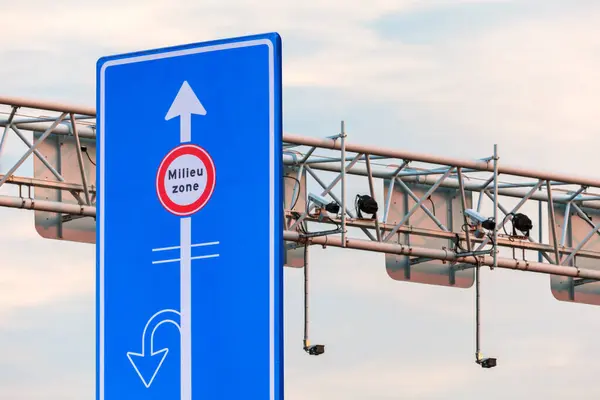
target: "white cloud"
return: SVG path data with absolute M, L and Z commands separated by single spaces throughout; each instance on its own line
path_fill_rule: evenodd
M 352 140 L 373 141 L 383 145 L 428 151 L 467 154 L 472 158 L 490 154 L 492 142 L 500 142 L 502 163 L 542 164 L 569 172 L 591 167 L 600 129 L 594 106 L 600 102 L 598 11 L 573 7 L 567 11 L 488 27 L 476 36 L 444 39 L 443 43 L 408 44 L 376 33 L 373 22 L 390 13 L 410 12 L 425 2 L 384 0 L 343 2 L 338 0 L 316 2 L 246 1 L 108 1 L 97 3 L 66 0 L 3 3 L 3 29 L 11 34 L 1 49 L 0 77 L 7 93 L 94 104 L 96 58 L 106 54 L 274 30 L 282 32 L 284 40 L 284 77 L 286 88 L 311 91 L 308 99 L 287 98 L 319 116 L 290 109 L 288 117 L 336 126 L 341 113 L 366 122 L 363 132 L 353 132 Z M 485 273 L 483 308 L 485 350 L 500 357 L 500 367 L 488 375 L 472 373 L 472 336 L 473 292 L 394 282 L 385 273 L 382 257 L 330 250 L 316 254 L 313 262 L 314 336 L 331 340 L 333 351 L 322 358 L 307 358 L 298 345 L 301 319 L 301 282 L 298 271 L 287 274 L 288 323 L 288 398 L 305 398 L 479 398 L 483 390 L 499 398 L 518 398 L 526 388 L 518 379 L 531 382 L 533 397 L 555 398 L 592 379 L 588 366 L 577 364 L 583 358 L 594 359 L 594 351 L 573 343 L 593 343 L 595 308 L 556 302 L 550 295 L 548 276 L 506 272 Z M 11 219 L 2 213 L 0 276 L 0 316 L 4 322 L 25 309 L 44 312 L 57 303 L 94 295 L 94 247 L 36 239 L 31 212 L 26 217 Z M 430 123 L 440 127 L 438 137 L 407 134 L 426 130 Z M 544 154 L 527 155 L 545 140 Z M 372 358 L 358 339 L 374 345 Z M 45 328 L 33 321 L 27 326 L 34 332 Z M 317 90 L 329 91 L 329 98 L 316 96 Z M 6 337 L 6 324 L 0 324 L 0 338 Z M 400 125 L 395 114 L 401 114 L 408 123 Z M 429 8 L 452 2 L 428 2 Z M 424 365 L 441 357 L 440 365 Z M 36 399 L 43 391 L 22 398 Z M 553 397 L 545 380 L 552 381 Z M 18 383 L 10 396 L 20 393 Z M 529 364 L 532 356 L 542 364 Z M 469 139 L 469 149 L 459 147 Z M 81 310 L 70 317 L 87 315 Z M 81 397 L 89 392 L 80 386 Z M 415 354 L 425 360 L 418 365 Z
M 350 400 L 356 400 L 368 398 L 375 400 L 410 399 L 425 399 L 443 395 L 458 387 L 463 386 L 475 379 L 471 365 L 452 363 L 442 360 L 432 365 L 421 363 L 409 365 L 401 362 L 388 361 L 368 362 L 352 367 L 341 367 L 325 375 L 316 375 L 311 377 L 310 381 L 296 382 L 289 386 L 287 398 L 291 400 L 301 399 L 328 400 L 334 398 L 342 398 Z
M 50 303 L 83 295 L 93 296 L 95 278 L 94 245 L 78 244 L 42 239 L 35 230 L 32 211 L 1 209 L 0 214 L 4 226 L 0 231 L 0 243 L 2 247 L 2 257 L 0 261 L 0 326 L 13 323 L 11 316 L 23 310 L 43 306 Z

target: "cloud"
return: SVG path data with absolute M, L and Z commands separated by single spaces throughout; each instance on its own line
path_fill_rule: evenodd
M 378 400 L 389 400 L 401 398 L 422 399 L 442 398 L 455 388 L 463 386 L 475 379 L 467 366 L 441 360 L 434 365 L 429 365 L 422 363 L 409 365 L 405 363 L 388 361 L 384 362 L 366 362 L 358 366 L 348 367 L 341 367 L 327 374 L 311 376 L 310 384 L 295 382 L 289 387 L 289 400 L 310 398 L 316 400 L 324 400 L 334 398 L 342 398 L 350 400 L 364 399 L 367 394 L 369 399 Z
M 53 400 L 66 400 L 88 398 L 93 398 L 94 390 L 94 332 L 93 295 L 72 296 L 68 299 L 47 301 L 42 307 L 23 309 L 8 318 L 2 316 L 3 323 L 0 327 L 0 338 L 3 344 L 0 365 L 0 398 L 20 400 L 46 399 Z
M 4 28 L 11 36 L 0 51 L 0 75 L 5 93 L 93 105 L 95 93 L 95 60 L 105 54 L 274 30 L 280 31 L 284 37 L 285 129 L 312 137 L 337 133 L 340 119 L 347 119 L 351 141 L 470 158 L 490 156 L 493 143 L 500 143 L 501 163 L 515 163 L 572 173 L 593 169 L 599 128 L 594 106 L 600 101 L 597 72 L 600 66 L 598 8 L 592 1 L 571 2 L 562 8 L 555 3 L 490 2 L 413 1 L 374 0 L 369 2 L 330 0 L 318 2 L 244 1 L 165 1 L 151 0 L 90 2 L 38 0 L 3 4 Z M 589 385 L 594 370 L 585 360 L 594 360 L 594 351 L 582 345 L 594 342 L 596 308 L 557 302 L 551 297 L 548 276 L 506 271 L 485 272 L 483 278 L 483 336 L 485 353 L 499 356 L 500 368 L 483 372 L 473 362 L 473 292 L 391 281 L 385 273 L 382 256 L 328 249 L 314 252 L 311 327 L 315 340 L 324 340 L 328 349 L 325 357 L 308 357 L 300 348 L 302 336 L 302 271 L 286 271 L 286 338 L 287 398 L 447 398 L 476 399 L 484 392 L 491 398 L 566 398 L 569 394 L 581 399 L 598 397 Z M 62 399 L 59 386 L 45 386 L 50 378 L 62 385 L 74 384 L 72 399 L 89 394 L 94 368 L 73 366 L 74 354 L 63 359 L 50 348 L 73 339 L 64 323 L 90 317 L 90 307 L 74 308 L 58 318 L 51 310 L 91 300 L 94 288 L 93 246 L 34 239 L 31 212 L 1 214 L 0 317 L 0 344 L 24 337 L 28 340 L 15 347 L 49 379 L 36 380 L 47 394 Z M 13 385 L 4 387 L 0 397 L 29 400 L 42 396 L 23 369 L 27 365 L 12 361 L 0 371 L 13 371 Z M 53 322 L 62 333 L 45 344 L 47 352 L 27 347 Z M 87 362 L 92 363 L 91 329 L 75 332 Z M 460 25 L 455 23 L 484 17 L 484 23 Z M 15 360 L 18 353 L 5 351 L 5 357 Z M 356 180 L 351 191 L 367 187 Z M 437 23 L 444 15 L 454 18 Z
M 92 296 L 94 292 L 95 272 L 94 253 L 95 249 L 93 245 L 62 242 L 40 238 L 33 225 L 33 213 L 26 211 L 16 211 L 3 209 L 1 214 L 4 227 L 1 232 L 0 239 L 4 244 L 0 264 L 0 327 L 12 325 L 14 316 L 26 310 L 45 306 L 50 303 L 65 300 L 84 295 Z

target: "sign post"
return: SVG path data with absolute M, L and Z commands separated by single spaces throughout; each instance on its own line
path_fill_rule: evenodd
M 256 398 L 275 400 L 283 399 L 282 324 L 282 237 L 280 209 L 281 199 L 281 70 L 280 37 L 275 33 L 106 57 L 98 61 L 98 203 L 97 262 L 98 272 L 97 327 L 97 400 L 170 398 L 183 400 Z M 252 212 L 257 221 L 245 239 L 233 235 L 225 220 Z M 239 170 L 237 158 L 250 154 L 257 159 L 251 171 Z M 123 209 L 122 197 L 137 194 L 135 209 Z

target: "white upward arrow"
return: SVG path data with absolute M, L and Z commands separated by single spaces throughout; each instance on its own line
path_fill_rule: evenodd
M 192 394 L 192 313 L 191 260 L 191 217 L 185 217 L 180 220 L 180 301 L 181 361 L 180 375 L 181 393 L 180 400 L 192 400 Z M 180 143 L 191 142 L 191 114 L 206 115 L 206 110 L 186 80 L 184 81 L 164 119 L 169 120 L 175 117 L 180 116 Z
M 184 81 L 179 91 L 165 117 L 166 121 L 178 116 L 180 117 L 180 142 L 182 143 L 191 141 L 191 118 L 192 114 L 201 115 L 206 115 L 207 112 L 190 86 L 187 81 Z

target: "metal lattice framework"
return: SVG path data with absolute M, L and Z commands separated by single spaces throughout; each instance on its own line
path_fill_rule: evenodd
M 542 273 L 565 278 L 569 293 L 567 300 L 575 300 L 575 290 L 585 285 L 595 285 L 600 278 L 600 268 L 592 267 L 600 255 L 600 250 L 589 244 L 592 238 L 600 236 L 600 223 L 593 221 L 593 213 L 600 213 L 600 180 L 557 173 L 512 167 L 501 163 L 496 147 L 489 158 L 469 160 L 349 143 L 343 122 L 339 133 L 327 139 L 284 134 L 283 162 L 286 167 L 286 177 L 290 177 L 293 204 L 285 204 L 283 211 L 285 216 L 284 237 L 290 251 L 301 249 L 302 266 L 308 266 L 306 244 L 329 246 L 384 253 L 388 256 L 405 258 L 404 279 L 410 280 L 410 271 L 424 265 L 444 265 L 451 279 L 445 285 L 455 285 L 454 276 L 462 271 L 474 272 L 478 301 L 479 297 L 479 267 L 486 266 Z M 0 126 L 4 127 L 0 143 L 0 166 L 8 172 L 0 176 L 0 186 L 13 185 L 19 188 L 17 195 L 0 195 L 0 206 L 56 213 L 64 217 L 95 217 L 95 182 L 90 181 L 82 138 L 95 140 L 95 109 L 15 98 L 0 97 Z M 75 138 L 79 179 L 68 181 L 39 151 L 40 145 L 54 134 Z M 363 218 L 348 199 L 348 181 L 361 178 L 364 191 L 379 204 L 373 217 Z M 538 207 L 533 218 L 538 234 L 516 234 L 514 218 L 531 202 Z M 37 157 L 54 179 L 18 176 L 14 173 L 29 157 Z M 10 134 L 18 137 L 28 149 L 9 167 L 2 161 L 5 143 Z M 486 201 L 491 211 L 490 220 L 496 225 L 485 232 L 467 216 L 467 209 L 472 208 L 481 213 Z M 341 211 L 327 212 L 324 206 L 307 198 L 306 182 L 309 177 L 319 190 L 316 194 L 331 200 Z M 445 190 L 450 191 L 450 207 L 437 214 L 432 196 Z M 65 194 L 59 201 L 35 197 L 35 189 L 53 189 Z M 573 234 L 574 220 L 587 226 L 587 233 Z M 28 141 L 24 131 L 37 131 L 35 143 Z M 320 231 L 307 231 L 308 224 L 330 227 Z M 397 193 L 402 193 L 405 200 L 398 214 Z M 600 305 L 600 299 L 586 297 L 581 302 Z M 376 180 L 382 180 L 384 195 L 375 190 Z M 524 256 L 526 251 L 537 255 L 537 260 L 527 260 Z M 512 257 L 501 255 L 500 249 L 512 250 Z M 477 330 L 477 362 L 481 361 Z M 412 238 L 421 238 L 422 246 L 414 245 Z M 508 224 L 513 224 L 513 234 L 506 230 Z M 523 251 L 523 257 L 516 257 L 516 250 Z M 308 328 L 305 329 L 305 345 L 308 341 Z M 308 327 L 308 300 L 305 318 Z M 469 205 L 477 198 L 475 208 Z M 305 267 L 307 286 L 309 273 Z
M 458 262 L 466 264 L 478 264 L 581 278 L 600 279 L 600 271 L 579 268 L 573 263 L 578 255 L 600 259 L 600 253 L 582 249 L 595 233 L 599 235 L 600 224 L 593 223 L 585 209 L 600 210 L 600 194 L 593 194 L 594 189 L 600 193 L 600 180 L 557 173 L 516 168 L 500 164 L 494 156 L 478 160 L 466 160 L 346 143 L 346 133 L 323 139 L 284 133 L 284 164 L 296 167 L 300 174 L 305 172 L 322 187 L 321 196 L 329 196 L 347 211 L 336 218 L 321 219 L 312 212 L 302 212 L 299 216 L 289 208 L 284 211 L 288 221 L 284 238 L 290 241 L 307 241 L 306 237 L 298 229 L 302 221 L 338 224 L 342 227 L 339 235 L 309 239 L 315 244 L 327 241 L 328 245 Z M 68 181 L 48 163 L 38 149 L 41 143 L 51 135 L 73 136 L 79 144 L 79 138 L 95 138 L 95 110 L 91 108 L 0 96 L 0 102 L 6 110 L 1 110 L 0 125 L 3 129 L 0 145 L 1 153 L 7 137 L 13 133 L 27 146 L 27 150 L 4 174 L 0 174 L 0 187 L 6 184 L 18 186 L 18 196 L 0 196 L 0 206 L 57 212 L 69 215 L 95 216 L 95 185 L 86 179 L 84 151 L 78 146 L 77 151 L 81 180 Z M 590 233 L 574 247 L 566 246 L 567 223 L 561 233 L 552 228 L 552 239 L 547 244 L 529 237 L 516 239 L 497 236 L 505 226 L 527 201 L 547 202 L 551 222 L 554 221 L 554 206 L 561 203 L 582 218 L 590 227 Z M 479 194 L 478 211 L 487 196 L 494 205 L 494 220 L 503 214 L 492 235 L 481 239 L 463 231 L 450 230 L 432 213 L 427 203 L 428 197 L 439 188 L 458 188 L 464 206 L 464 193 L 474 192 Z M 383 218 L 369 219 L 357 218 L 348 203 L 344 186 L 349 175 L 366 177 L 371 196 L 377 199 L 373 183 L 374 179 L 384 179 L 389 187 L 397 185 L 407 191 L 415 203 L 400 222 L 392 224 L 387 221 L 390 197 L 383 198 Z M 397 236 L 405 233 L 448 239 L 460 238 L 470 248 L 466 254 L 456 249 L 441 249 L 411 247 L 397 244 Z M 56 180 L 43 180 L 15 175 L 15 171 L 30 157 L 37 157 L 54 176 Z M 498 247 L 503 247 L 538 251 L 548 263 L 501 258 L 496 256 Z M 59 202 L 36 199 L 22 188 L 55 188 L 70 194 L 71 198 Z M 436 224 L 438 229 L 421 229 L 406 222 L 418 211 L 423 212 Z M 408 187 L 409 183 L 427 185 L 430 189 L 420 198 Z M 29 142 L 23 131 L 44 132 L 35 143 Z M 518 204 L 511 209 L 503 206 L 500 197 L 519 199 Z M 334 172 L 338 175 L 328 184 L 321 176 L 321 172 Z M 332 150 L 339 156 L 319 156 L 314 153 L 319 149 Z M 529 178 L 530 182 L 502 183 L 500 176 L 505 181 L 511 178 Z M 359 228 L 363 236 L 349 236 L 347 227 Z M 338 185 L 342 187 L 342 196 L 335 195 L 333 190 Z M 491 241 L 492 248 L 480 254 L 483 248 Z M 34 112 L 19 113 L 19 109 L 30 109 Z M 47 116 L 52 111 L 56 116 Z
M 5 159 L 7 138 L 11 135 L 18 137 L 28 148 L 8 170 L 5 174 L 0 174 L 0 188 L 5 184 L 17 186 L 19 190 L 19 196 L 0 196 L 0 206 L 46 211 L 52 211 L 68 215 L 95 216 L 95 187 L 86 180 L 83 152 L 79 144 L 81 138 L 95 139 L 95 109 L 9 97 L 0 97 L 0 104 L 4 105 L 0 119 L 0 126 L 4 128 L 0 141 L 0 165 L 6 171 Z M 47 161 L 45 157 L 38 149 L 50 135 L 58 135 L 73 136 L 78 144 L 77 149 L 81 180 L 77 182 L 69 182 Z M 31 177 L 16 176 L 15 172 L 27 161 L 34 156 L 46 166 L 55 179 L 51 180 L 42 180 Z M 63 201 L 59 202 L 34 199 L 31 191 L 36 188 L 44 188 L 60 190 L 70 194 L 75 201 Z M 27 138 L 24 131 L 44 132 L 34 144 Z M 25 194 L 23 188 L 29 189 Z
M 416 202 L 397 224 L 389 224 L 386 217 L 390 206 L 389 197 L 384 199 L 382 219 L 356 219 L 344 200 L 333 197 L 347 212 L 338 220 L 320 220 L 321 223 L 340 223 L 343 231 L 338 239 L 310 239 L 314 243 L 388 253 L 408 255 L 471 264 L 477 264 L 581 278 L 600 279 L 600 271 L 578 268 L 573 262 L 576 256 L 581 255 L 592 258 L 600 258 L 600 253 L 581 250 L 594 234 L 599 234 L 600 224 L 594 224 L 584 209 L 600 209 L 600 196 L 589 191 L 600 188 L 600 180 L 501 166 L 494 157 L 473 161 L 391 150 L 377 147 L 346 144 L 341 138 L 318 139 L 292 135 L 284 135 L 285 141 L 289 144 L 307 147 L 306 151 L 291 152 L 290 147 L 284 154 L 285 164 L 298 166 L 308 172 L 323 188 L 321 195 L 331 194 L 331 190 L 339 181 L 343 187 L 345 175 L 362 175 L 368 178 L 371 197 L 378 198 L 373 189 L 373 178 L 386 179 L 391 186 L 401 185 Z M 501 212 L 504 216 L 493 231 L 493 236 L 479 239 L 463 231 L 451 231 L 428 209 L 427 198 L 440 187 L 458 188 L 464 206 L 466 192 L 475 192 L 480 195 L 477 210 L 481 208 L 483 198 L 488 197 L 494 204 L 494 220 L 498 220 L 497 215 Z M 559 203 L 575 211 L 590 227 L 590 231 L 583 240 L 574 247 L 565 246 L 567 227 L 565 223 L 562 233 L 552 229 L 552 241 L 546 244 L 531 237 L 497 237 L 504 226 L 529 201 L 547 202 L 552 228 L 555 224 L 554 207 Z M 463 253 L 456 249 L 438 249 L 411 247 L 396 244 L 395 237 L 402 233 L 450 239 L 457 237 L 466 243 L 470 251 Z M 504 247 L 538 251 L 548 263 L 502 258 L 496 256 L 498 247 Z M 303 220 L 318 221 L 317 217 L 305 212 L 294 218 L 288 209 L 285 214 L 294 221 L 285 232 L 285 240 L 302 240 L 303 235 L 297 231 L 298 225 Z M 406 223 L 419 209 L 434 221 L 439 230 L 427 230 L 412 226 Z M 337 159 L 317 160 L 312 155 L 316 149 L 333 149 L 352 155 Z M 408 188 L 407 183 L 418 183 L 431 186 L 425 195 L 419 198 Z M 345 225 L 359 227 L 364 233 L 363 237 L 349 237 L 344 235 Z M 319 178 L 318 171 L 340 172 L 338 176 L 328 185 Z M 499 201 L 499 197 L 511 197 L 520 200 L 511 210 Z M 530 178 L 531 182 L 511 183 L 500 183 L 499 176 L 506 178 Z M 377 168 L 372 166 L 373 159 L 384 160 L 389 163 L 387 168 Z M 430 168 L 408 168 L 412 163 L 426 163 Z M 495 244 L 491 249 L 479 254 L 490 241 Z M 477 176 L 487 172 L 487 179 Z

